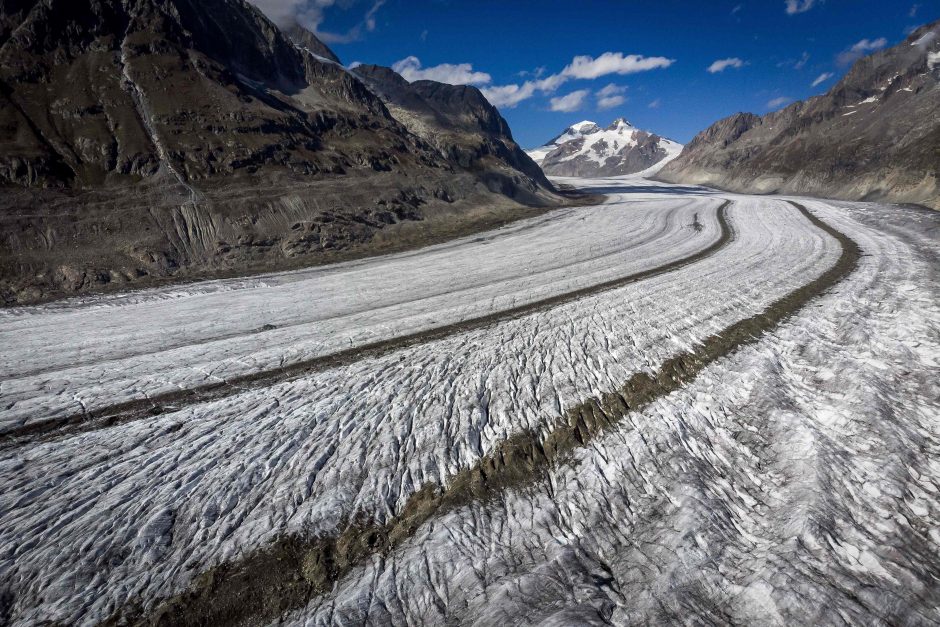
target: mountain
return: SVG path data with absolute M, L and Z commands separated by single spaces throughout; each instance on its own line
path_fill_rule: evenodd
M 568 127 L 565 131 L 542 146 L 526 151 L 529 156 L 540 166 L 546 156 L 555 150 L 563 143 L 583 137 L 582 129 L 595 132 L 600 129 L 595 122 L 591 121 L 585 120 Z
M 552 187 L 541 170 L 514 141 L 508 124 L 477 88 L 470 86 L 457 86 L 425 80 L 410 83 L 389 68 L 373 65 L 361 65 L 352 70 L 375 93 L 381 98 L 392 116 L 412 133 L 435 147 L 443 156 L 465 168 L 482 172 L 487 185 L 492 190 L 517 199 L 535 202 L 544 189 Z
M 329 61 L 339 64 L 340 60 L 337 55 L 311 32 L 295 21 L 294 23 L 282 30 L 298 48 Z
M 763 116 L 742 112 L 721 120 L 696 136 L 685 148 L 680 156 L 662 169 L 657 176 L 667 182 L 709 185 L 735 191 L 758 193 L 790 193 L 858 200 L 879 200 L 918 203 L 940 210 L 940 21 L 919 28 L 900 44 L 857 61 L 843 79 L 826 93 Z
M 618 118 L 609 126 L 603 129 L 592 121 L 583 121 L 570 127 L 544 146 L 528 151 L 529 156 L 538 163 L 546 174 L 557 176 L 574 176 L 585 177 L 625 175 L 647 170 L 655 165 L 664 163 L 680 153 L 682 145 L 654 134 L 636 128 L 623 118 Z
M 439 113 L 442 126 L 480 153 L 475 160 L 445 149 L 398 121 L 360 76 L 344 69 L 326 45 L 298 26 L 282 31 L 244 0 L 3 0 L 0 7 L 0 299 L 7 304 L 30 302 L 71 292 L 294 267 L 415 244 L 512 218 L 531 205 L 558 205 L 560 198 L 534 164 L 513 147 L 506 122 L 491 107 L 484 111 L 474 97 L 449 86 L 427 84 L 414 90 Z

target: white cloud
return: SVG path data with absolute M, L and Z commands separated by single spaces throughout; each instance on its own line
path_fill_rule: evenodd
M 610 96 L 624 93 L 628 88 L 625 86 L 621 86 L 611 83 L 601 89 L 596 91 L 596 95 L 604 97 L 605 96 Z
M 530 98 L 534 95 L 535 89 L 531 82 L 527 82 L 522 85 L 512 84 L 500 86 L 488 87 L 481 90 L 483 94 L 493 106 L 503 108 L 513 108 L 521 102 Z
M 620 106 L 626 102 L 626 98 L 621 95 L 617 95 L 613 96 L 609 96 L 598 98 L 597 103 L 598 109 L 605 110 Z
M 661 100 L 660 98 L 656 98 L 656 99 L 652 101 L 648 104 L 648 108 L 652 109 L 656 109 L 660 108 L 661 104 Z
M 483 94 L 491 104 L 497 107 L 512 108 L 516 106 L 521 102 L 530 98 L 537 93 L 552 93 L 569 79 L 563 75 L 556 74 L 541 79 L 525 81 L 522 85 L 516 84 L 511 84 L 500 86 L 494 86 L 481 89 Z
M 912 18 L 915 17 L 921 5 L 919 4 L 913 4 L 908 13 L 908 16 Z
M 708 73 L 717 73 L 722 72 L 729 67 L 734 68 L 742 68 L 746 63 L 738 57 L 715 60 L 706 70 Z
M 882 37 L 876 39 L 870 40 L 866 38 L 857 42 L 842 52 L 837 57 L 837 62 L 842 66 L 848 65 L 859 59 L 867 54 L 884 48 L 887 44 L 886 38 Z
M 511 108 L 538 93 L 548 94 L 556 91 L 560 86 L 573 79 L 592 79 L 611 74 L 622 75 L 668 67 L 675 61 L 662 57 L 645 57 L 641 55 L 625 55 L 620 52 L 606 52 L 595 59 L 586 55 L 574 57 L 571 62 L 561 72 L 536 80 L 528 80 L 521 84 L 512 84 L 488 87 L 481 90 L 491 104 L 498 107 Z
M 810 58 L 810 54 L 808 52 L 804 51 L 801 56 L 800 60 L 794 63 L 794 69 L 801 70 L 806 65 Z
M 605 110 L 619 106 L 626 102 L 626 98 L 622 94 L 628 89 L 624 86 L 620 86 L 612 83 L 596 91 L 595 94 L 597 97 L 597 105 L 600 110 Z
M 792 98 L 784 96 L 780 96 L 771 100 L 766 104 L 767 108 L 772 110 L 777 109 L 786 104 L 792 102 Z
M 824 72 L 817 77 L 812 83 L 811 86 L 816 87 L 832 78 L 834 74 L 831 72 Z
M 491 82 L 491 76 L 484 72 L 474 71 L 470 63 L 453 64 L 445 63 L 430 67 L 423 68 L 419 59 L 415 56 L 409 56 L 393 64 L 392 69 L 399 73 L 402 77 L 411 82 L 419 80 L 430 80 L 455 85 L 480 85 Z
M 817 0 L 785 0 L 786 12 L 788 15 L 792 15 L 806 12 L 813 8 Z
M 280 26 L 284 27 L 292 26 L 295 22 L 314 33 L 322 40 L 327 43 L 345 43 L 360 39 L 364 31 L 372 32 L 376 26 L 376 14 L 386 0 L 375 0 L 365 14 L 362 20 L 344 33 L 334 33 L 322 31 L 320 27 L 325 18 L 325 10 L 337 4 L 337 0 L 248 0 L 259 8 L 267 17 Z M 345 3 L 340 2 L 340 7 Z
M 731 11 L 731 15 L 734 16 L 744 8 L 744 4 L 737 4 Z
M 572 112 L 581 108 L 585 99 L 590 92 L 585 89 L 572 92 L 564 96 L 551 98 L 550 103 L 550 110 L 560 112 Z
M 376 14 L 386 0 L 376 0 L 366 14 L 363 21 L 367 30 L 371 32 L 375 30 L 376 24 Z
M 669 67 L 675 60 L 662 57 L 648 57 L 633 54 L 624 56 L 622 52 L 606 52 L 596 58 L 587 55 L 577 56 L 573 58 L 571 63 L 562 70 L 561 74 L 567 77 L 581 79 L 592 79 L 611 74 L 623 75 Z

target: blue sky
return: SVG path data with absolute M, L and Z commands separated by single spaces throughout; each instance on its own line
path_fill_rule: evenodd
M 764 113 L 787 102 L 824 92 L 846 72 L 853 57 L 903 40 L 906 29 L 940 18 L 940 0 L 721 0 L 599 1 L 565 2 L 560 1 L 354 0 L 253 0 L 268 11 L 292 11 L 323 36 L 345 63 L 362 62 L 398 67 L 406 77 L 429 77 L 450 82 L 473 82 L 491 98 L 509 122 L 517 141 L 527 148 L 542 144 L 572 123 L 588 118 L 604 125 L 620 115 L 639 126 L 683 142 L 716 120 L 738 111 Z

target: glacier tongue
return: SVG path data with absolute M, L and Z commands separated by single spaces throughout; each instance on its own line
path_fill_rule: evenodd
M 313 538 L 334 533 L 352 521 L 388 520 L 424 485 L 440 485 L 516 435 L 543 432 L 565 411 L 663 363 L 828 271 L 840 256 L 840 246 L 781 197 L 735 195 L 656 183 L 635 177 L 569 181 L 608 195 L 601 206 L 562 210 L 492 233 L 401 255 L 249 280 L 203 283 L 112 298 L 0 312 L 0 333 L 11 339 L 3 356 L 2 406 L 8 425 L 217 377 L 255 371 L 344 346 L 488 313 L 665 264 L 711 245 L 719 236 L 715 210 L 727 197 L 733 239 L 695 264 L 517 318 L 259 387 L 247 387 L 210 402 L 183 403 L 146 419 L 1 449 L 0 466 L 0 589 L 9 593 L 9 622 L 96 624 L 126 606 L 148 609 L 191 585 L 213 566 L 235 562 L 285 536 Z M 930 622 L 939 603 L 935 584 L 940 512 L 940 383 L 940 288 L 937 271 L 939 216 L 885 205 L 799 200 L 816 215 L 856 240 L 865 251 L 854 274 L 757 342 L 712 364 L 691 384 L 627 415 L 621 426 L 575 452 L 538 482 L 434 516 L 396 550 L 364 559 L 327 593 L 287 617 L 293 623 L 635 623 L 678 621 L 693 615 L 712 622 Z M 274 329 L 256 332 L 276 315 Z
M 327 594 L 291 616 L 289 625 L 316 625 L 325 622 L 507 624 L 644 624 L 695 621 L 738 624 L 849 623 L 927 624 L 935 621 L 940 594 L 936 585 L 940 510 L 940 386 L 934 373 L 940 364 L 940 288 L 936 273 L 938 217 L 885 206 L 810 201 L 807 206 L 859 242 L 866 254 L 851 277 L 766 339 L 710 366 L 694 383 L 630 417 L 629 422 L 552 470 L 538 485 L 510 492 L 496 502 L 473 503 L 431 522 L 395 554 L 371 560 Z

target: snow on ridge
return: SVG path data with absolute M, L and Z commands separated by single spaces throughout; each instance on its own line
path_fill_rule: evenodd
M 644 133 L 660 136 L 660 145 L 667 151 L 667 158 L 681 151 L 682 145 L 655 133 L 639 129 L 623 117 L 617 117 L 607 128 L 602 128 L 593 121 L 585 120 L 570 126 L 560 135 L 544 145 L 526 152 L 540 166 L 547 156 L 565 143 L 582 139 L 583 143 L 579 150 L 569 153 L 564 160 L 571 160 L 583 156 L 600 165 L 604 164 L 608 158 L 614 156 L 625 148 L 637 145 L 637 133 Z
M 940 65 L 940 51 L 928 53 L 927 57 L 927 61 L 928 67 L 932 70 L 935 66 Z
M 584 136 L 586 132 L 592 129 L 599 129 L 598 125 L 594 122 L 589 120 L 584 120 L 566 128 L 564 132 L 540 147 L 525 151 L 536 163 L 540 165 L 546 156 L 556 149 L 561 144 Z

